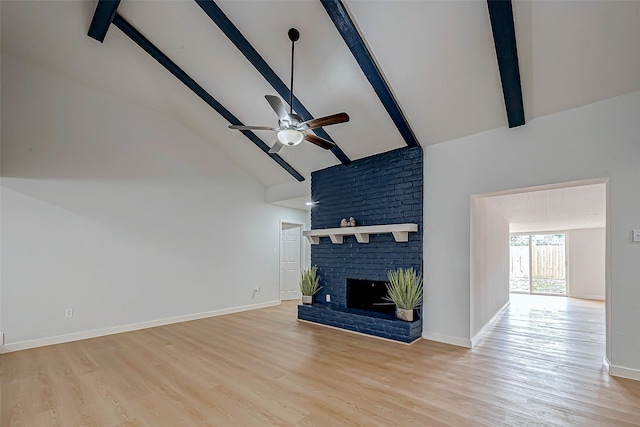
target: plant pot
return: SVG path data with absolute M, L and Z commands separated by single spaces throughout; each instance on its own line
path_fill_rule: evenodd
M 302 295 L 302 303 L 305 305 L 312 305 L 313 300 L 313 296 Z
M 413 322 L 414 318 L 414 310 L 412 309 L 404 309 L 396 308 L 396 317 L 401 320 L 409 322 Z

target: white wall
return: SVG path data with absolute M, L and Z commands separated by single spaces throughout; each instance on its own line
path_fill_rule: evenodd
M 569 258 L 568 262 L 569 270 L 569 297 L 579 298 L 605 300 L 605 254 L 606 232 L 605 228 L 597 228 L 595 229 L 578 229 L 569 231 Z
M 473 197 L 471 203 L 471 264 L 470 268 L 471 282 L 471 300 L 470 305 L 471 315 L 470 336 L 474 342 L 475 337 L 509 301 L 509 224 L 499 210 L 488 201 L 486 197 Z
M 608 310 L 608 360 L 617 367 L 640 371 L 640 335 L 636 332 L 640 320 L 640 244 L 631 242 L 631 230 L 640 226 L 640 91 L 531 121 L 524 126 L 513 129 L 502 128 L 425 148 L 424 226 L 425 238 L 424 258 L 425 286 L 424 335 L 451 341 L 469 341 L 470 310 L 470 195 L 519 188 L 599 177 L 608 177 L 608 245 L 609 267 L 607 304 Z
M 265 204 L 265 188 L 204 141 L 173 120 L 157 112 L 142 108 L 7 57 L 2 56 L 2 284 L 1 319 L 7 345 L 15 343 L 182 316 L 279 302 L 279 267 L 278 256 L 280 220 L 309 225 L 307 212 Z M 74 318 L 64 319 L 65 308 L 74 308 Z M 254 296 L 252 290 L 257 285 L 263 290 Z

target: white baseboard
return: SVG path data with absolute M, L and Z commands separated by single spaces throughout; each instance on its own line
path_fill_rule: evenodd
M 454 337 L 430 332 L 423 332 L 422 337 L 425 339 L 468 348 L 472 348 L 479 340 L 497 318 L 509 305 L 511 301 L 507 301 L 494 315 L 471 339 L 467 339 L 458 337 Z
M 571 298 L 578 299 L 594 300 L 598 300 L 602 301 L 606 300 L 604 295 L 577 295 L 573 294 L 568 296 Z
M 603 358 L 603 363 L 607 369 L 610 376 L 620 377 L 633 380 L 640 381 L 640 370 L 612 365 L 605 355 Z
M 475 346 L 482 337 L 496 320 L 502 313 L 510 304 L 510 301 L 507 301 L 492 317 L 471 339 L 471 347 Z
M 422 336 L 424 339 L 443 343 L 458 346 L 467 348 L 471 348 L 472 344 L 470 340 L 463 338 L 444 335 L 435 333 L 427 332 L 423 331 Z
M 81 340 L 149 328 L 177 323 L 201 319 L 246 311 L 280 305 L 280 300 L 262 303 L 217 310 L 193 314 L 161 319 L 113 327 L 80 332 L 44 338 L 29 340 L 6 344 L 0 346 L 0 353 L 7 353 L 39 347 Z

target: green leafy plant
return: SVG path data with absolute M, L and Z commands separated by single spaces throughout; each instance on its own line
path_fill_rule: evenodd
M 300 285 L 300 289 L 303 296 L 312 296 L 320 290 L 322 286 L 319 286 L 319 278 L 317 275 L 318 266 L 312 266 L 311 268 L 303 270 Z
M 387 287 L 388 295 L 386 299 L 394 302 L 399 309 L 410 310 L 414 309 L 422 303 L 423 297 L 423 283 L 421 273 L 416 272 L 413 268 L 406 269 L 398 268 L 387 273 L 389 281 Z

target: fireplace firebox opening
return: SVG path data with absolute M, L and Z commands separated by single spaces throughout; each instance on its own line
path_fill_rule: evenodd
M 347 308 L 352 308 L 391 314 L 395 313 L 395 304 L 385 299 L 387 295 L 387 282 L 383 281 L 362 279 L 346 279 L 347 297 Z

